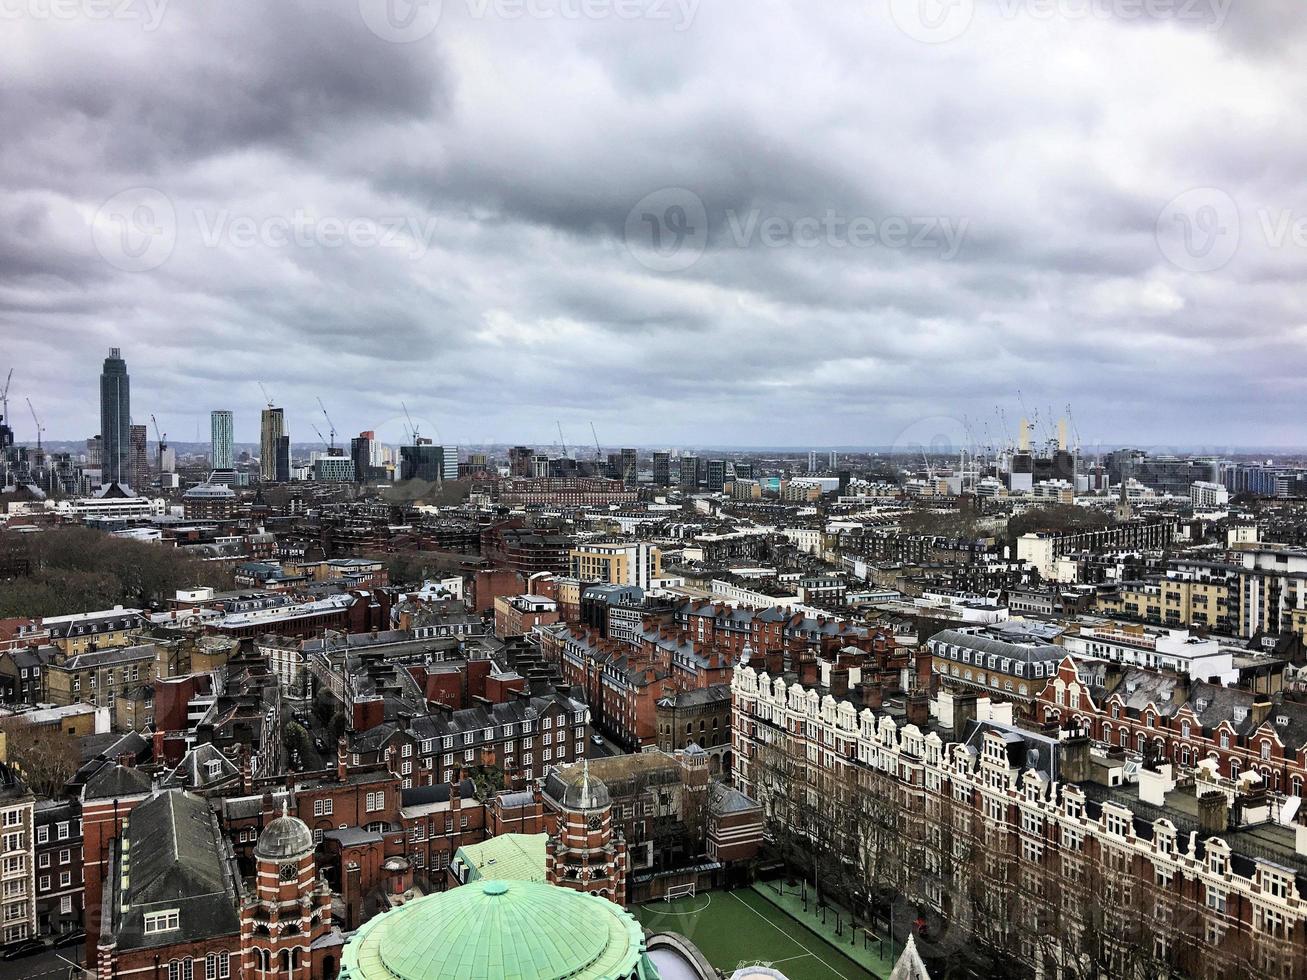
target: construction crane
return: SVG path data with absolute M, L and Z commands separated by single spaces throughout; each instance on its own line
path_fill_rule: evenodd
M 29 398 L 25 398 L 26 402 L 33 418 L 36 429 L 37 443 L 36 450 L 40 453 L 42 446 L 42 428 L 36 413 L 32 404 Z
M 259 380 L 258 384 L 264 396 L 267 408 L 274 408 L 274 403 L 263 383 Z
M 325 444 L 327 443 L 327 439 L 323 435 L 319 428 L 315 424 L 311 422 L 310 424 L 313 429 L 322 443 Z M 334 448 L 334 442 L 333 444 L 333 450 Z
M 595 458 L 597 463 L 601 461 L 602 455 L 599 442 L 593 421 L 591 421 L 590 425 L 595 444 L 596 454 Z
M 329 446 L 331 455 L 334 455 L 335 449 L 334 439 L 337 433 L 337 430 L 328 413 L 319 395 L 317 400 L 321 410 L 329 426 L 330 437 Z M 320 431 L 318 436 L 322 437 Z
M 150 419 L 156 433 L 156 439 L 158 446 L 159 469 L 160 479 L 162 482 L 163 470 L 163 454 L 167 447 L 166 439 L 166 435 L 161 433 L 156 418 L 152 412 Z
M 9 417 L 8 399 L 8 395 L 13 373 L 12 367 L 8 373 L 3 389 L 0 389 L 0 422 Z
M 561 426 L 561 420 L 556 420 L 560 440 L 562 456 L 567 458 L 568 452 L 567 447 Z
M 414 424 L 405 402 L 401 402 L 402 407 L 407 421 L 407 428 L 411 433 L 411 438 L 412 444 L 416 446 L 419 434 L 418 427 Z

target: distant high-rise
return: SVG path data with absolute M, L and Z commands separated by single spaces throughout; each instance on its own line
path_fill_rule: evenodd
M 634 485 L 638 478 L 637 451 L 633 448 L 622 448 L 620 454 L 620 473 L 619 478 L 628 485 Z
M 277 452 L 279 441 L 285 433 L 284 409 L 269 406 L 263 410 L 261 418 L 260 469 L 261 479 L 266 482 L 277 481 Z
M 364 482 L 371 478 L 372 462 L 372 453 L 375 437 L 375 431 L 364 431 L 357 437 L 351 439 L 350 455 L 354 464 L 355 478 L 356 482 Z
M 147 427 L 143 425 L 131 425 L 129 431 L 129 460 L 128 481 L 133 488 L 139 489 L 149 486 L 151 479 L 147 448 Z
M 670 486 L 670 452 L 655 452 L 652 457 L 653 467 L 653 482 L 660 487 Z
M 100 380 L 101 456 L 102 483 L 127 482 L 130 478 L 130 380 L 119 348 L 112 348 L 109 357 L 105 359 Z
M 233 412 L 225 410 L 213 410 L 211 414 L 211 467 L 216 470 L 230 470 L 234 468 L 233 421 Z
M 277 441 L 275 452 L 275 481 L 283 483 L 290 481 L 290 466 L 291 462 L 290 447 L 290 436 L 282 435 Z

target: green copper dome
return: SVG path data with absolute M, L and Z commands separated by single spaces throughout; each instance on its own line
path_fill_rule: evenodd
M 341 980 L 618 980 L 656 980 L 657 975 L 645 955 L 643 930 L 631 915 L 605 899 L 536 881 L 483 880 L 417 900 L 378 916 L 366 923 L 344 948 Z

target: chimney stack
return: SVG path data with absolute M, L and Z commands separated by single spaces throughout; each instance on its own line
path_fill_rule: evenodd
M 879 681 L 866 681 L 859 683 L 858 688 L 862 706 L 873 711 L 879 711 L 883 704 L 883 687 Z
M 925 692 L 913 691 L 906 696 L 906 720 L 908 724 L 912 724 L 923 730 L 927 727 L 929 720 L 929 697 Z
M 830 694 L 837 699 L 841 699 L 847 696 L 849 691 L 849 671 L 847 667 L 835 666 L 830 669 Z
M 1229 804 L 1225 794 L 1218 792 L 1210 792 L 1202 795 L 1198 800 L 1200 834 L 1204 836 L 1211 836 L 1222 835 L 1228 830 L 1229 822 Z

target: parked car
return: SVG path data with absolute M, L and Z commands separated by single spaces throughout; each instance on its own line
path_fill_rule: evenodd
M 79 946 L 85 944 L 86 938 L 84 931 L 75 931 L 59 935 L 53 940 L 53 948 L 64 948 L 72 946 Z
M 32 955 L 47 949 L 49 945 L 45 940 L 33 937 L 16 942 L 4 947 L 0 955 L 0 960 L 8 961 Z
M 605 743 L 603 736 L 599 734 L 593 734 L 591 739 L 592 743 L 598 746 L 603 746 Z

